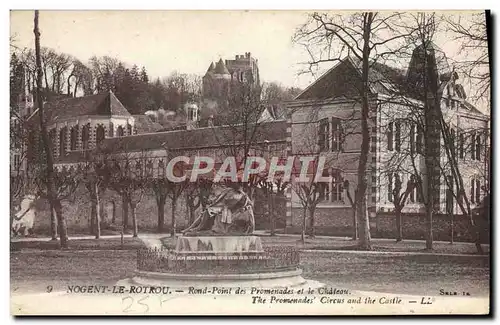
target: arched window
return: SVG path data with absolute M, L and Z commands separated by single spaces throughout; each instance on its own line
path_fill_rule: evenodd
M 133 134 L 132 131 L 132 125 L 128 123 L 127 124 L 127 135 L 131 135 Z
M 78 129 L 78 125 L 75 125 L 75 126 L 71 128 L 70 135 L 70 150 L 74 151 L 77 150 Z
M 153 175 L 153 164 L 152 160 L 148 160 L 147 164 L 146 165 L 146 176 L 148 177 L 152 177 Z
M 124 130 L 122 126 L 120 124 L 117 129 L 117 136 L 120 137 L 124 136 Z
M 82 148 L 83 150 L 87 150 L 89 149 L 90 127 L 90 123 L 82 127 Z
M 163 159 L 160 159 L 158 165 L 158 176 L 163 178 L 165 175 L 165 165 Z
M 67 127 L 64 127 L 60 129 L 59 136 L 59 156 L 64 156 L 65 154 L 66 145 L 66 141 Z
M 97 126 L 96 133 L 96 144 L 99 144 L 103 139 L 104 141 L 105 135 L 105 130 L 102 124 L 100 124 Z
M 112 122 L 110 122 L 109 125 L 109 137 L 114 137 L 114 126 Z

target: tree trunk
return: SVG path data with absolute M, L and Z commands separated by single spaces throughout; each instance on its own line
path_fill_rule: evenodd
M 481 240 L 482 236 L 481 235 L 483 231 L 482 230 L 483 227 L 482 226 L 477 220 L 475 222 L 472 215 L 469 215 L 470 218 L 468 219 L 472 221 L 472 228 L 475 233 L 475 244 L 478 254 L 484 254 L 484 251 L 481 244 Z
M 453 212 L 451 213 L 450 214 L 450 243 L 453 244 L 454 244 L 454 216 Z
M 128 215 L 128 210 L 129 204 L 128 199 L 126 195 L 122 195 L 122 215 L 123 229 L 124 231 L 128 229 L 129 220 Z
M 96 235 L 96 222 L 98 210 L 96 194 L 95 195 L 94 189 L 91 189 L 91 192 L 92 191 L 90 196 L 91 198 L 91 205 L 90 224 L 90 234 L 95 235 Z
M 54 209 L 51 204 L 50 208 L 51 210 L 51 240 L 57 240 L 58 236 L 58 230 L 57 232 L 58 225 L 56 215 Z
M 305 238 L 306 228 L 307 212 L 307 208 L 304 208 L 303 211 L 302 225 L 301 240 L 302 244 L 305 244 Z
M 176 204 L 177 199 L 172 199 L 171 212 L 171 237 L 174 238 L 175 238 L 176 228 Z
M 359 243 L 359 248 L 366 250 L 371 250 L 371 239 L 369 227 L 369 218 L 367 212 L 366 194 L 367 182 L 366 172 L 369 152 L 370 138 L 368 123 L 369 115 L 369 102 L 368 98 L 369 94 L 369 86 L 368 82 L 369 68 L 370 43 L 371 23 L 373 19 L 373 12 L 364 13 L 365 17 L 365 23 L 363 27 L 364 31 L 363 36 L 363 49 L 362 72 L 362 89 L 360 94 L 362 98 L 361 117 L 361 129 L 362 135 L 361 150 L 358 168 L 358 180 L 356 201 L 357 205 L 357 212 L 361 225 Z
M 273 194 L 271 194 L 270 209 L 270 236 L 275 236 L 275 216 L 274 212 L 275 204 L 275 200 L 276 196 Z
M 315 208 L 314 206 L 310 206 L 308 210 L 309 216 L 309 231 L 308 231 L 310 239 L 315 237 Z
M 355 205 L 351 207 L 352 212 L 353 228 L 353 233 L 352 238 L 353 240 L 357 240 L 359 238 L 358 229 L 358 225 L 357 210 Z
M 432 227 L 433 219 L 433 210 L 432 203 L 430 203 L 426 205 L 426 216 L 427 214 L 426 223 L 426 250 L 433 250 L 433 225 Z
M 163 197 L 157 198 L 158 218 L 157 232 L 161 234 L 164 230 L 165 216 L 165 197 L 161 196 Z
M 96 182 L 95 187 L 95 200 L 96 204 L 95 225 L 95 238 L 98 239 L 100 238 L 101 232 L 101 220 L 100 197 L 98 185 Z
M 138 236 L 138 228 L 137 221 L 136 210 L 137 204 L 135 203 L 130 202 L 130 206 L 132 215 L 133 236 L 135 238 L 139 237 Z
M 402 230 L 402 210 L 400 207 L 396 207 L 395 209 L 396 219 L 396 242 L 401 242 L 403 237 Z
M 56 200 L 54 205 L 54 209 L 56 213 L 57 220 L 59 233 L 60 241 L 60 247 L 63 248 L 68 248 L 68 242 L 67 227 L 65 219 L 62 212 L 62 207 L 59 200 Z
M 67 248 L 68 242 L 66 222 L 62 212 L 62 208 L 60 200 L 57 196 L 54 181 L 53 156 L 52 156 L 50 140 L 48 135 L 44 113 L 42 93 L 42 79 L 43 75 L 40 52 L 40 33 L 38 24 L 39 20 L 39 11 L 35 9 L 34 22 L 35 46 L 35 55 L 37 71 L 37 93 L 36 91 L 37 99 L 37 103 L 39 114 L 40 126 L 43 145 L 46 156 L 46 160 L 47 167 L 46 171 L 47 175 L 46 179 L 47 193 L 51 206 L 55 209 L 59 230 L 61 248 Z

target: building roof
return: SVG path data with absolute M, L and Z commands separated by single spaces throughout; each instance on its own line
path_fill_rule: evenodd
M 325 99 L 346 98 L 358 96 L 362 85 L 360 75 L 362 67 L 362 61 L 355 57 L 348 56 L 325 73 L 294 99 L 300 100 L 305 99 Z M 421 92 L 418 88 L 411 85 L 408 81 L 408 71 L 390 66 L 379 62 L 375 62 L 371 61 L 368 78 L 370 90 L 374 93 L 389 95 L 399 95 L 418 100 L 421 96 Z M 433 48 L 432 50 L 438 52 L 437 62 L 437 69 L 439 73 L 439 88 L 442 90 L 450 80 L 451 73 L 449 70 L 442 53 Z M 466 102 L 465 106 L 472 112 L 484 115 L 470 103 Z M 414 64 L 410 64 L 409 70 L 413 68 Z
M 209 66 L 209 68 L 208 68 L 206 73 L 209 73 L 214 71 L 215 70 L 215 66 L 213 62 L 211 62 Z
M 217 63 L 215 67 L 214 72 L 216 74 L 230 74 L 229 71 L 226 66 L 223 60 L 221 58 Z
M 128 151 L 136 151 L 162 149 L 166 148 L 171 149 L 186 149 L 216 147 L 230 145 L 234 145 L 243 141 L 244 127 L 240 125 L 236 126 L 231 126 L 209 127 L 190 130 L 185 130 L 161 132 L 105 139 L 101 144 L 99 149 L 105 153 L 110 153 Z M 273 121 L 259 124 L 255 129 L 252 127 L 247 127 L 247 135 L 255 131 L 252 142 L 257 143 L 284 141 L 286 140 L 286 121 Z
M 148 133 L 156 132 L 162 129 L 162 125 L 158 123 L 153 121 L 148 115 L 133 115 L 135 121 L 134 125 L 137 131 L 137 134 Z
M 94 95 L 79 97 L 74 97 L 47 102 L 44 104 L 44 108 L 48 122 L 56 122 L 63 119 L 89 115 L 108 116 L 132 116 L 128 111 L 116 97 L 112 91 L 107 91 Z M 38 115 L 36 110 L 33 116 Z

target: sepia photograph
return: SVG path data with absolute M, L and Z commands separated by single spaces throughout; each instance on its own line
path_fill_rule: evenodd
M 491 70 L 493 15 L 489 10 L 355 11 L 331 10 L 34 10 L 10 10 L 9 34 L 10 102 L 10 191 L 10 313 L 14 316 L 164 316 L 295 315 L 350 316 L 491 315 L 490 222 L 492 111 Z

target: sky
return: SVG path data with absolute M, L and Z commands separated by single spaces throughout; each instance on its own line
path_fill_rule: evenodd
M 145 66 L 151 78 L 167 76 L 174 71 L 191 74 L 204 75 L 210 63 L 221 59 L 234 59 L 235 55 L 241 55 L 249 51 L 258 61 L 261 81 L 274 81 L 290 87 L 306 88 L 315 78 L 309 74 L 298 74 L 306 68 L 310 56 L 304 48 L 292 42 L 292 37 L 296 29 L 307 21 L 307 12 L 287 10 L 279 11 L 141 11 L 134 10 L 122 11 L 92 11 L 88 10 L 72 11 L 41 11 L 40 12 L 41 45 L 75 56 L 84 62 L 94 55 L 99 56 L 107 55 L 116 58 L 130 65 Z M 18 47 L 34 47 L 33 22 L 33 11 L 10 11 L 10 35 L 14 36 Z M 440 33 L 436 36 L 435 43 L 442 48 L 449 58 L 457 58 L 458 44 L 452 41 L 448 35 Z M 331 67 L 333 63 L 322 67 L 323 71 Z
M 291 41 L 295 28 L 306 21 L 306 13 L 299 11 L 288 11 L 276 12 L 268 11 L 256 12 L 234 11 L 67 11 L 40 11 L 41 45 L 73 55 L 82 60 L 86 60 L 92 56 L 110 55 L 132 65 L 144 66 L 152 77 L 164 77 L 174 71 L 204 75 L 211 61 L 217 61 L 221 58 L 230 59 L 249 51 L 258 61 L 261 80 L 280 82 L 284 85 L 304 88 L 311 82 L 311 76 L 298 77 L 297 73 L 304 68 L 299 62 L 307 62 L 308 54 Z M 15 35 L 16 45 L 21 48 L 34 46 L 33 24 L 33 11 L 11 11 L 11 35 Z

